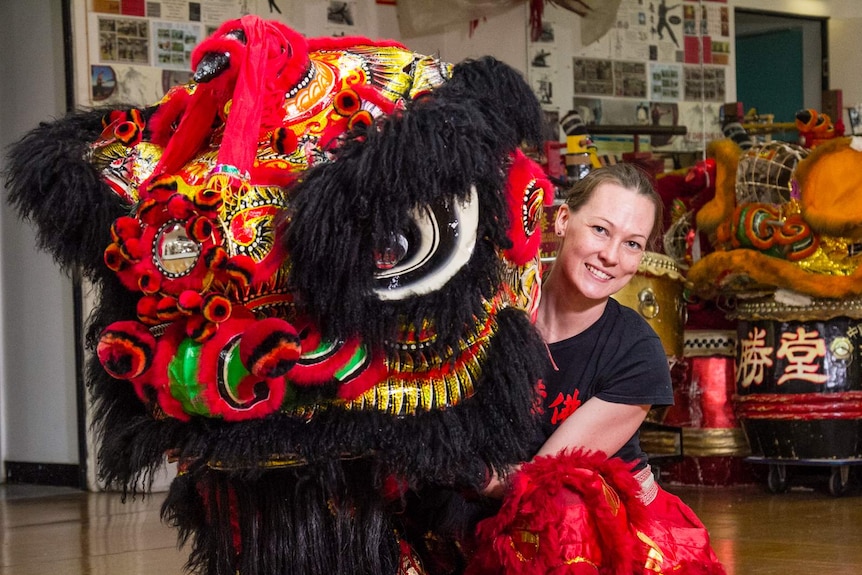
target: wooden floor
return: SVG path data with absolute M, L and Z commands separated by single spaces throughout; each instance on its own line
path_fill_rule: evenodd
M 176 549 L 175 531 L 159 522 L 160 494 L 122 503 L 118 494 L 109 493 L 87 493 L 69 489 L 18 485 L 0 485 L 0 575 L 181 575 L 186 552 Z M 683 498 L 698 514 L 710 530 L 716 552 L 727 568 L 728 575 L 777 575 L 808 574 L 857 575 L 862 573 L 862 489 L 852 486 L 844 496 L 837 497 L 818 487 L 792 487 L 788 493 L 772 494 L 762 485 L 735 487 L 684 487 L 665 485 L 667 489 Z

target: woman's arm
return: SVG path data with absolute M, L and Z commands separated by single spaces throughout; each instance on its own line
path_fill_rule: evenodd
M 600 451 L 610 456 L 616 453 L 635 433 L 645 418 L 651 405 L 631 405 L 607 402 L 594 396 L 576 409 L 551 435 L 537 452 L 536 456 L 554 455 L 565 449 L 580 448 L 591 451 Z
M 554 455 L 565 449 L 580 448 L 591 451 L 600 451 L 610 456 L 617 452 L 632 436 L 642 423 L 651 407 L 650 405 L 631 405 L 612 403 L 593 397 L 583 404 L 558 427 L 537 452 L 536 456 Z M 502 498 L 506 488 L 505 478 L 493 471 L 490 480 L 481 493 L 488 497 Z M 508 474 L 514 473 L 521 466 L 517 465 L 506 470 Z

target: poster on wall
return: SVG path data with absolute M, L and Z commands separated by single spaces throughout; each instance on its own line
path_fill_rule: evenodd
M 92 12 L 96 13 L 155 18 L 174 21 L 200 22 L 211 25 L 217 25 L 222 22 L 252 11 L 254 0 L 199 0 L 195 1 L 185 0 L 93 0 Z M 276 2 L 281 0 L 270 0 L 270 4 L 277 6 Z
M 203 30 L 199 24 L 172 22 L 156 20 L 151 22 L 151 40 L 153 48 L 153 60 L 152 64 L 160 68 L 179 70 L 189 70 L 191 66 L 191 52 L 194 48 L 204 37 Z
M 730 65 L 730 47 L 732 43 L 730 28 L 730 9 L 727 5 L 725 0 L 687 0 L 684 6 L 685 64 L 707 64 Z
M 191 55 L 194 47 L 211 34 L 223 23 L 250 14 L 280 21 L 308 36 L 378 36 L 369 28 L 375 21 L 371 10 L 395 11 L 395 3 L 375 0 L 89 0 L 91 7 L 86 14 L 86 30 L 79 31 L 86 39 L 88 88 L 85 94 L 80 86 L 76 94 L 79 105 L 125 104 L 143 106 L 156 102 L 174 85 L 187 82 L 191 76 Z M 555 68 L 549 64 L 548 71 L 556 73 Z
M 614 95 L 614 84 L 613 61 L 606 59 L 601 60 L 595 59 L 585 59 L 573 58 L 573 67 L 574 71 L 573 80 L 576 94 L 586 94 L 612 96 Z
M 361 11 L 358 7 L 357 2 L 350 0 L 329 0 L 326 7 L 327 34 L 333 36 L 341 36 L 356 35 L 354 31 L 357 26 L 357 21 L 361 16 Z
M 682 11 L 679 2 L 668 4 L 666 0 L 623 0 L 620 5 L 616 24 L 611 32 L 614 58 L 675 62 L 682 60 Z
M 678 101 L 681 97 L 682 81 L 681 67 L 677 65 L 665 64 L 652 64 L 650 67 L 650 97 L 653 101 L 666 102 Z
M 104 13 L 90 13 L 90 27 L 98 32 L 90 44 L 90 90 L 88 96 L 88 105 L 122 104 L 147 105 L 159 100 L 166 90 L 174 85 L 188 81 L 191 75 L 190 70 L 191 51 L 203 37 L 202 24 L 172 22 L 146 18 L 108 15 Z
M 686 126 L 686 136 L 641 137 L 644 150 L 649 146 L 672 151 L 701 150 L 705 139 L 721 137 L 718 112 L 721 104 L 734 96 L 728 94 L 727 81 L 734 73 L 733 42 L 731 12 L 726 0 L 621 0 L 615 23 L 604 36 L 588 46 L 581 45 L 578 22 L 570 13 L 547 6 L 545 20 L 550 23 L 549 37 L 543 49 L 541 42 L 528 43 L 527 71 L 535 87 L 553 83 L 553 100 L 561 117 L 571 110 L 578 110 L 587 124 L 636 126 L 641 125 Z

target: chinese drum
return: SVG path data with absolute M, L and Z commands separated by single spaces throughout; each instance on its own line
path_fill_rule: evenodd
M 684 455 L 694 457 L 721 456 L 743 456 L 748 454 L 747 442 L 734 412 L 732 400 L 735 389 L 736 372 L 735 367 L 736 333 L 732 331 L 688 330 L 685 334 L 684 356 L 688 367 L 684 381 L 674 389 L 675 404 L 669 408 L 663 423 L 682 427 L 683 435 Z
M 771 301 L 748 301 L 737 308 L 738 336 L 735 407 L 737 416 L 746 435 L 753 455 L 767 458 L 801 460 L 836 459 L 853 459 L 862 457 L 862 370 L 860 352 L 862 344 L 862 300 L 816 300 L 805 306 L 788 306 Z
M 647 251 L 643 257 L 637 273 L 624 288 L 612 296 L 620 303 L 635 310 L 644 317 L 659 336 L 666 353 L 670 357 L 682 357 L 684 342 L 684 328 L 686 308 L 683 298 L 683 286 L 684 278 L 676 261 L 665 255 Z

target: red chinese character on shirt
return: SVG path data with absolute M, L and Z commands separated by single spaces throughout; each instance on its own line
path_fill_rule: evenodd
M 548 406 L 554 410 L 551 417 L 551 423 L 555 425 L 562 422 L 572 414 L 581 403 L 578 398 L 579 391 L 575 390 L 573 394 L 569 394 L 565 395 L 561 392 L 553 402 Z
M 539 380 L 536 387 L 537 393 L 532 406 L 532 410 L 531 410 L 534 415 L 540 415 L 544 413 L 544 401 L 547 397 L 546 387 L 543 380 Z

